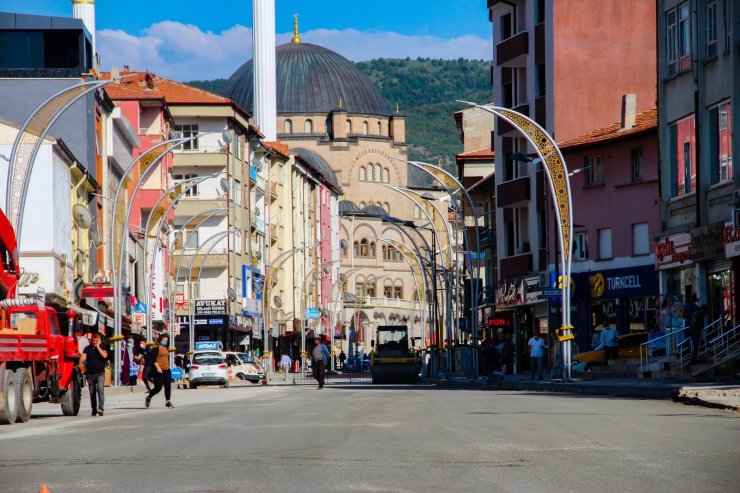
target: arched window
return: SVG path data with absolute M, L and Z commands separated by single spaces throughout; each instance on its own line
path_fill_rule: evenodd
M 377 123 L 377 131 L 379 136 L 381 136 L 383 135 L 382 128 L 382 124 L 379 120 Z
M 396 249 L 394 249 L 393 254 L 393 258 L 392 260 L 399 262 L 402 260 L 402 255 L 400 250 Z
M 359 168 L 359 181 L 366 181 L 366 171 L 364 166 Z
M 383 260 L 387 260 L 388 248 L 386 245 L 382 245 L 381 248 L 382 256 Z
M 393 287 L 390 280 L 386 279 L 384 282 L 384 289 L 383 294 L 384 298 L 392 298 L 393 296 Z
M 376 256 L 376 244 L 375 242 L 371 242 L 370 244 L 369 242 L 369 247 L 368 256 L 372 258 L 375 258 Z
M 366 203 L 361 201 L 359 205 L 360 209 L 364 209 L 366 207 Z
M 415 303 L 416 302 L 420 301 L 419 296 L 419 295 L 418 291 L 414 290 L 412 297 L 412 299 Z
M 363 238 L 360 242 L 360 252 L 358 256 L 363 257 L 367 257 L 368 255 L 368 240 Z
M 346 130 L 346 134 L 349 135 L 352 133 L 352 124 L 350 120 L 346 120 L 345 125 Z
M 311 119 L 307 119 L 304 124 L 304 132 L 307 133 L 313 133 L 313 123 Z
M 374 166 L 373 181 L 378 182 L 380 182 L 382 177 L 381 176 L 381 168 L 380 164 L 375 164 Z
M 419 206 L 415 204 L 413 206 L 413 219 L 420 219 L 421 217 L 421 211 Z
M 359 244 L 356 240 L 353 245 L 353 256 L 359 256 Z
M 288 119 L 286 119 L 284 123 L 284 133 L 289 134 L 293 133 L 292 132 L 292 120 Z
M 362 135 L 367 136 L 369 127 L 368 128 L 368 123 L 367 121 L 363 121 L 362 128 Z
M 400 280 L 398 280 L 394 283 L 393 290 L 393 298 L 399 299 L 403 299 L 403 286 Z
M 387 213 L 390 213 L 390 207 L 388 202 L 384 202 L 383 205 L 383 207 Z
M 382 182 L 387 183 L 389 183 L 389 169 L 387 168 L 383 168 L 382 173 Z

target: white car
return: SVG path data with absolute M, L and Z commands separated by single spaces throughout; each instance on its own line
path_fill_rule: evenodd
M 189 371 L 189 385 L 191 389 L 195 389 L 200 385 L 220 385 L 224 388 L 229 387 L 228 368 L 223 353 L 219 351 L 197 351 L 192 354 L 191 365 Z
M 230 366 L 234 378 L 238 380 L 247 380 L 255 384 L 259 383 L 264 378 L 264 369 L 258 364 L 246 353 L 230 352 L 225 352 L 224 354 L 228 366 Z

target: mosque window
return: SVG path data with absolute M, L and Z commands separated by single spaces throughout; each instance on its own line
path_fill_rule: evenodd
M 387 168 L 383 168 L 382 173 L 382 182 L 387 183 L 389 183 L 389 169 Z
M 356 240 L 353 244 L 353 256 L 359 256 L 359 244 Z
M 390 207 L 388 202 L 384 202 L 383 207 L 387 213 L 390 213 Z
M 378 135 L 382 136 L 383 135 L 382 128 L 382 124 L 379 120 L 377 123 L 377 131 Z
M 415 204 L 413 207 L 413 219 L 420 219 L 421 217 L 421 211 L 418 205 Z
M 284 123 L 284 133 L 289 134 L 293 133 L 292 132 L 292 122 L 290 119 L 286 119 Z
M 389 285 L 384 285 L 384 298 L 392 298 L 393 287 Z
M 400 299 L 404 298 L 403 297 L 403 288 L 402 284 L 398 283 L 400 284 L 396 284 L 393 288 L 393 298 Z
M 359 207 L 362 209 L 366 207 L 366 206 L 365 202 L 360 202 Z
M 370 242 L 369 244 L 368 255 L 369 257 L 374 258 L 376 257 L 376 243 L 374 242 Z
M 352 124 L 350 120 L 346 120 L 345 125 L 346 130 L 346 134 L 349 135 L 352 133 Z
M 412 299 L 415 303 L 416 302 L 420 301 L 419 296 L 418 290 L 417 292 L 416 290 L 413 292 Z
M 371 181 L 380 182 L 381 180 L 381 167 L 379 164 L 375 164 L 374 167 L 373 180 Z
M 366 170 L 364 166 L 359 168 L 359 181 L 366 181 Z
M 305 122 L 304 127 L 304 132 L 307 133 L 313 133 L 313 123 L 311 119 L 307 119 Z
M 360 242 L 360 247 L 358 256 L 363 257 L 368 257 L 368 255 L 369 243 L 367 239 L 362 239 Z
M 368 122 L 366 121 L 364 121 L 362 125 L 362 135 L 367 136 L 369 131 Z

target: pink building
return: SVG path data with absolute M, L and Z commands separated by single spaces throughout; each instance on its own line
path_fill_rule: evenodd
M 574 282 L 572 317 L 579 351 L 589 349 L 593 332 L 601 330 L 605 321 L 615 326 L 620 334 L 642 330 L 650 330 L 656 327 L 655 304 L 659 290 L 653 239 L 660 231 L 660 215 L 658 169 L 657 110 L 653 108 L 636 115 L 625 110 L 621 121 L 574 138 L 560 144 L 563 155 L 570 170 L 574 222 L 572 278 Z M 555 244 L 556 223 L 551 211 L 548 223 L 550 227 L 550 265 L 557 264 L 559 246 Z M 553 316 L 552 324 L 557 323 L 558 316 Z

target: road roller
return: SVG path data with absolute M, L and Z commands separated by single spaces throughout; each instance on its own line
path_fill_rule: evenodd
M 408 328 L 404 326 L 379 326 L 376 331 L 376 336 L 371 354 L 371 372 L 373 384 L 387 384 L 410 383 L 416 382 L 418 374 L 418 366 L 414 351 L 409 345 Z

